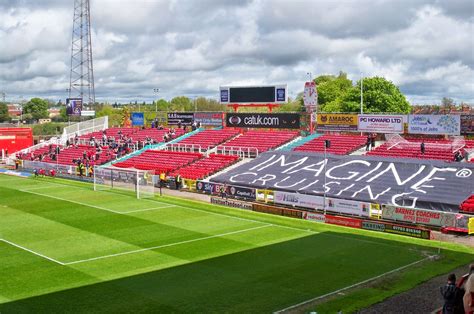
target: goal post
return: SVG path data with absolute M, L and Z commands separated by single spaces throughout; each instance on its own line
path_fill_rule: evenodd
M 96 166 L 94 169 L 94 191 L 119 190 L 131 192 L 135 194 L 138 199 L 143 198 L 153 198 L 155 194 L 155 190 L 154 183 L 155 179 L 153 174 L 149 171 L 130 168 L 104 167 Z

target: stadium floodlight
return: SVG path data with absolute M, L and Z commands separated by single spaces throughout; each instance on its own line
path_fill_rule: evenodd
M 146 198 L 153 198 L 155 193 L 155 184 L 156 176 L 146 170 L 142 170 L 131 168 L 103 167 L 96 166 L 94 169 L 94 191 L 115 190 L 129 191 L 136 194 L 137 199 Z

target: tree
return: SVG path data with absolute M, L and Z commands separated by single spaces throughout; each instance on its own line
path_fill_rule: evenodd
M 174 97 L 170 102 L 169 110 L 172 111 L 194 111 L 194 105 L 188 97 L 182 96 L 177 96 L 179 97 Z
M 316 78 L 315 81 L 317 85 L 318 95 L 318 102 L 321 111 L 328 112 L 335 110 L 340 109 L 342 104 L 342 101 L 346 95 L 352 87 L 352 81 L 347 78 L 347 74 L 341 71 L 337 77 L 332 75 L 323 75 Z M 330 104 L 330 106 L 326 106 Z
M 396 85 L 382 77 L 363 78 L 363 113 L 410 113 L 411 107 L 409 103 Z M 361 81 L 359 80 L 356 85 L 349 90 L 343 98 L 341 109 L 344 112 L 360 112 L 360 101 L 361 91 L 360 87 Z
M 28 113 L 32 115 L 32 118 L 36 120 L 44 118 L 48 118 L 49 114 L 48 113 L 48 102 L 45 100 L 38 98 L 32 98 L 31 100 L 24 105 L 23 109 L 24 113 L 28 114 Z
M 9 114 L 8 112 L 8 108 L 6 104 L 4 103 L 0 103 L 0 122 L 9 122 L 10 120 Z

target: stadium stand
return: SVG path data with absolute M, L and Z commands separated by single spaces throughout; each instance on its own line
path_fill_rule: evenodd
M 230 129 L 221 129 L 217 130 L 205 130 L 198 133 L 178 142 L 178 144 L 187 144 L 200 145 L 202 149 L 206 150 L 214 147 L 238 135 L 240 133 L 236 130 Z
M 316 138 L 302 145 L 295 148 L 294 150 L 297 151 L 324 152 L 324 146 L 325 140 L 331 140 L 331 146 L 326 151 L 331 154 L 340 155 L 346 155 L 362 147 L 366 142 L 367 137 L 358 135 L 331 135 L 327 134 Z
M 470 213 L 474 213 L 474 195 L 472 195 L 464 201 L 460 206 L 460 210 L 466 212 Z
M 182 178 L 197 180 L 202 179 L 215 173 L 233 164 L 239 160 L 238 156 L 233 156 L 216 154 L 212 154 L 205 158 L 201 159 L 189 165 L 185 166 L 170 173 L 171 176 L 175 176 L 179 174 Z
M 290 141 L 299 135 L 297 131 L 272 131 L 254 130 L 250 130 L 224 144 L 224 146 L 229 147 L 253 148 L 257 149 L 259 153 L 264 152 L 282 145 Z
M 157 150 L 147 150 L 141 154 L 128 159 L 124 161 L 112 164 L 114 166 L 124 168 L 134 168 L 142 170 L 151 170 L 155 171 L 155 174 L 168 173 L 190 164 L 195 161 L 203 157 L 203 155 L 199 153 L 185 152 L 177 152 Z
M 375 149 L 367 153 L 367 155 L 386 157 L 401 158 L 428 159 L 448 161 L 453 161 L 454 153 L 453 149 L 451 145 L 451 141 L 443 139 L 417 138 L 408 138 L 406 142 L 395 145 L 389 141 L 379 146 Z M 425 151 L 423 155 L 421 152 L 421 143 L 425 142 Z

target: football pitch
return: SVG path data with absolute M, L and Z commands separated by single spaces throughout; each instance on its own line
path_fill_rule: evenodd
M 472 251 L 462 246 L 352 229 L 269 215 L 165 196 L 139 200 L 126 193 L 110 191 L 92 191 L 92 185 L 57 179 L 27 179 L 0 175 L 0 313 L 39 312 L 112 312 L 207 312 L 269 313 L 279 311 L 310 300 L 324 303 L 310 306 L 319 313 L 333 312 L 340 308 L 348 312 L 370 304 L 473 260 Z M 438 253 L 438 247 L 442 247 L 440 259 L 429 258 Z

